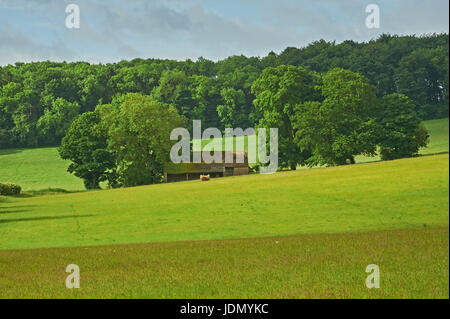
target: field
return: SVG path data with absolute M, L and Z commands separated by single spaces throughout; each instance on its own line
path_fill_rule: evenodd
M 174 241 L 257 237 L 315 233 L 326 233 L 439 226 L 448 225 L 448 154 L 411 159 L 336 167 L 285 172 L 269 175 L 253 175 L 216 179 L 206 183 L 195 181 L 104 191 L 10 199 L 1 205 L 0 230 L 0 249 L 59 247 Z
M 424 122 L 425 127 L 429 130 L 430 134 L 430 143 L 426 148 L 421 151 L 421 154 L 435 154 L 443 152 L 448 152 L 449 148 L 449 118 L 446 119 L 432 120 Z
M 67 168 L 71 162 L 60 159 L 57 148 L 52 148 L 48 148 L 0 150 L 0 182 L 11 182 L 19 184 L 25 191 L 34 190 L 39 190 L 53 188 L 64 189 L 70 191 L 83 190 L 84 186 L 82 180 L 68 173 Z
M 449 298 L 449 153 L 400 160 L 282 172 L 270 175 L 253 175 L 215 179 L 207 183 L 196 181 L 111 190 L 41 195 L 29 190 L 59 187 L 69 190 L 81 189 L 78 179 L 64 172 L 67 163 L 58 159 L 55 148 L 5 151 L 0 156 L 0 173 L 28 189 L 26 196 L 12 198 L 0 197 L 0 298 L 86 298 L 314 298 Z M 448 119 L 427 122 L 432 135 L 428 153 L 448 152 Z M 74 262 L 81 268 L 81 289 L 70 290 L 65 288 L 66 266 Z M 375 263 L 380 267 L 381 289 L 367 289 L 365 285 L 365 267 Z
M 253 175 L 212 180 L 207 183 L 197 181 L 105 191 L 11 199 L 0 203 L 0 297 L 187 297 L 325 297 L 448 298 L 449 200 L 448 154 L 409 159 L 287 172 L 270 175 Z M 76 262 L 83 270 L 85 288 L 76 293 L 64 288 L 65 265 Z M 384 275 L 384 288 L 374 292 L 364 287 L 365 267 L 371 263 L 379 264 Z
M 0 298 L 230 298 L 448 298 L 449 294 L 449 235 L 448 228 L 424 228 L 415 230 L 385 231 L 321 235 L 302 235 L 256 239 L 247 239 L 105 246 L 84 248 L 49 249 L 0 251 Z M 81 267 L 81 289 L 67 289 L 64 284 L 66 276 L 65 266 L 75 262 Z M 367 289 L 365 285 L 366 265 L 376 263 L 380 268 L 380 289 Z

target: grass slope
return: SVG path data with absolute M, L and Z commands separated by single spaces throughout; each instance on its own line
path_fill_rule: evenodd
M 12 251 L 0 251 L 0 298 L 445 298 L 449 298 L 449 228 L 428 229 L 385 231 L 359 233 L 306 235 L 269 238 L 108 246 L 104 247 L 43 249 Z M 73 263 L 80 265 L 80 289 L 69 290 L 65 286 L 66 266 Z M 365 287 L 366 267 L 370 264 L 377 264 L 380 268 L 380 289 L 369 289 Z
M 269 175 L 253 175 L 216 179 L 206 182 L 195 181 L 112 190 L 27 198 L 14 198 L 0 204 L 0 249 L 11 249 L 103 245 L 129 243 L 176 241 L 259 237 L 301 234 L 349 232 L 371 230 L 417 228 L 427 226 L 448 226 L 449 192 L 449 155 L 441 155 L 374 163 L 286 172 Z
M 59 188 L 69 190 L 83 190 L 84 186 L 82 180 L 67 172 L 67 168 L 71 162 L 60 159 L 57 148 L 38 148 L 34 149 L 26 149 L 0 150 L 0 182 L 11 182 L 16 183 L 22 186 L 23 190 L 38 190 L 50 188 Z
M 426 121 L 423 123 L 428 130 L 430 134 L 430 141 L 429 145 L 425 148 L 421 150 L 420 154 L 435 154 L 449 151 L 449 120 L 448 118 L 442 119 Z

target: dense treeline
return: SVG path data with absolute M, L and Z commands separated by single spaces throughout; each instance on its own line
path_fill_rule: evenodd
M 221 61 L 215 62 L 200 58 L 196 61 L 181 61 L 150 59 L 138 59 L 103 65 L 91 65 L 85 62 L 69 63 L 40 62 L 34 63 L 18 63 L 0 68 L 0 147 L 29 147 L 59 144 L 75 118 L 84 113 L 94 111 L 97 105 L 111 103 L 125 93 L 139 93 L 152 96 L 155 100 L 172 106 L 189 120 L 201 119 L 204 127 L 246 127 L 258 125 L 264 116 L 264 107 L 254 107 L 255 93 L 251 88 L 266 68 L 286 65 L 299 66 L 319 76 L 337 67 L 361 74 L 377 89 L 375 93 L 379 98 L 394 93 L 400 93 L 409 97 L 421 119 L 448 117 L 448 81 L 449 77 L 448 46 L 448 34 L 440 34 L 420 37 L 383 35 L 367 44 L 348 41 L 338 44 L 321 40 L 302 48 L 288 48 L 278 55 L 272 52 L 263 58 L 238 56 L 233 56 Z

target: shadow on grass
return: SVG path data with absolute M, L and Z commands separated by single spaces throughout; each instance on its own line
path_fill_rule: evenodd
M 8 214 L 23 213 L 30 211 L 33 208 L 37 206 L 35 205 L 13 205 L 13 203 L 6 201 L 6 196 L 5 198 L 2 202 L 2 197 L 0 195 L 0 204 L 4 203 L 3 204 L 3 205 L 0 205 L 0 216 L 2 215 L 4 216 Z M 9 206 L 4 206 L 5 203 Z M 12 204 L 13 206 L 10 205 Z
M 35 190 L 31 190 L 23 192 L 19 195 L 13 197 L 20 198 L 25 198 L 41 196 L 49 195 L 68 194 L 83 192 L 86 192 L 82 190 L 74 191 L 69 191 L 64 189 L 56 188 L 47 188 L 49 189 Z
M 9 223 L 20 222 L 29 221 L 33 221 L 52 220 L 62 219 L 75 218 L 80 218 L 96 216 L 91 214 L 89 215 L 77 215 L 57 216 L 45 216 L 41 217 L 25 218 L 10 219 L 4 220 L 0 220 L 0 224 Z
M 22 209 L 10 210 L 4 210 L 2 209 L 6 209 L 4 208 L 9 209 L 5 207 L 1 208 L 0 209 L 0 216 L 3 215 L 7 215 L 11 214 L 20 213 L 28 212 L 29 210 Z
M 449 154 L 449 151 L 442 151 L 440 152 L 429 153 L 423 154 L 418 154 L 408 157 L 404 157 L 392 159 L 378 159 L 370 160 L 362 162 L 358 162 L 354 164 L 350 164 L 352 165 L 356 165 L 372 163 L 381 162 L 387 162 L 405 159 L 412 158 L 417 158 L 433 156 L 440 155 Z M 343 165 L 347 165 L 349 164 L 345 164 Z
M 39 206 L 36 205 L 16 205 L 12 206 L 0 206 L 0 209 L 14 209 L 21 208 L 19 209 L 26 208 L 34 208 Z M 10 202 L 9 204 L 11 204 Z
M 442 152 L 429 153 L 423 154 L 419 154 L 418 157 L 432 156 L 437 155 L 449 154 L 449 151 L 440 151 Z
M 8 155 L 13 154 L 20 153 L 25 150 L 23 149 L 2 149 L 4 150 L 0 150 L 0 156 L 4 155 Z

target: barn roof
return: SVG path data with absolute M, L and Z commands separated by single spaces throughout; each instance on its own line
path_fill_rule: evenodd
M 222 161 L 215 163 L 207 163 L 203 162 L 199 163 L 183 163 L 175 164 L 177 163 L 168 162 L 163 165 L 165 172 L 169 174 L 174 174 L 197 173 L 206 173 L 223 172 L 225 167 L 248 167 L 248 159 L 246 151 L 236 151 L 232 152 L 228 151 L 224 151 L 222 154 Z M 233 153 L 233 163 L 225 163 L 225 157 L 226 153 Z M 237 158 L 243 155 L 244 159 L 244 163 L 237 163 Z M 196 153 L 201 153 L 199 152 L 193 152 Z

